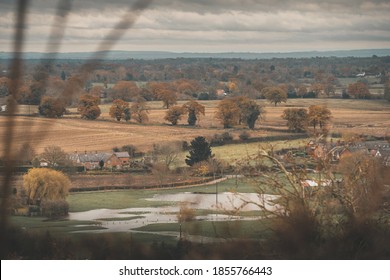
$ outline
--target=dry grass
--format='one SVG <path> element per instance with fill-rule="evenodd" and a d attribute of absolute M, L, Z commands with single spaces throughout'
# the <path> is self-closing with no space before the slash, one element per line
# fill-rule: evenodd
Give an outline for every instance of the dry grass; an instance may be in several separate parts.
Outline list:
<path fill-rule="evenodd" d="M 109 117 L 107 112 L 110 105 L 102 105 L 102 115 L 101 120 L 93 121 L 82 120 L 74 116 L 57 119 L 52 119 L 20 116 L 16 117 L 15 135 L 14 140 L 15 148 L 26 142 L 30 142 L 38 153 L 42 152 L 44 147 L 51 145 L 61 146 L 66 152 L 81 151 L 108 151 L 115 147 L 131 144 L 144 151 L 150 149 L 154 143 L 178 141 L 189 141 L 199 135 L 210 137 L 217 133 L 221 133 L 225 131 L 214 117 L 218 101 L 202 101 L 201 103 L 206 106 L 206 115 L 202 116 L 197 127 L 192 128 L 185 125 L 186 117 L 181 120 L 178 126 L 171 126 L 163 121 L 166 109 L 162 108 L 162 102 L 150 102 L 149 122 L 144 125 L 134 123 L 116 122 Z M 265 107 L 266 112 L 265 119 L 258 124 L 256 130 L 250 132 L 252 137 L 284 133 L 278 130 L 286 130 L 285 121 L 280 117 L 284 109 L 294 107 L 307 107 L 313 104 L 326 104 L 333 114 L 332 127 L 332 132 L 364 133 L 373 135 L 382 136 L 390 134 L 390 104 L 382 100 L 351 100 L 329 99 L 292 99 L 287 102 L 275 107 L 263 100 L 257 101 Z M 0 116 L 0 137 L 4 139 L 6 116 Z M 242 131 L 243 126 L 228 130 L 236 139 Z M 20 107 L 19 112 L 28 110 L 28 107 Z M 0 146 L 0 154 L 4 153 L 3 146 Z"/>
<path fill-rule="evenodd" d="M 38 153 L 43 151 L 44 147 L 51 145 L 56 145 L 62 147 L 66 152 L 81 151 L 107 151 L 116 146 L 121 146 L 131 144 L 135 145 L 141 150 L 145 150 L 150 148 L 155 143 L 185 140 L 190 140 L 199 135 L 206 135 L 216 133 L 212 130 L 204 129 L 192 129 L 162 125 L 139 125 L 113 122 L 95 121 L 90 121 L 78 119 L 52 119 L 21 117 L 17 117 L 15 129 L 14 145 L 19 146 L 27 141 L 33 146 Z M 0 137 L 4 137 L 5 118 L 0 116 Z M 1 154 L 5 151 L 1 148 Z"/>
<path fill-rule="evenodd" d="M 293 99 L 278 107 L 267 107 L 267 119 L 265 123 L 272 126 L 284 126 L 285 122 L 280 117 L 284 109 L 294 107 L 300 107 L 307 108 L 311 105 L 316 104 L 326 105 L 331 110 L 332 114 L 331 132 L 363 134 L 378 136 L 390 135 L 390 103 L 383 100 L 356 100 L 334 99 Z"/>

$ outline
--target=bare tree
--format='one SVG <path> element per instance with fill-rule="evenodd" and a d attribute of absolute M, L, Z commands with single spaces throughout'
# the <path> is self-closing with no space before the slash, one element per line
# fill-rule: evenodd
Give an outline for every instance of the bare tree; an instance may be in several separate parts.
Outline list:
<path fill-rule="evenodd" d="M 49 146 L 44 148 L 44 152 L 40 155 L 41 159 L 46 161 L 47 162 L 49 167 L 53 167 L 64 166 L 70 165 L 70 161 L 68 155 L 58 146 Z"/>
<path fill-rule="evenodd" d="M 167 144 L 160 144 L 154 145 L 153 150 L 154 155 L 158 156 L 159 161 L 163 163 L 168 169 L 175 163 L 178 158 L 179 154 L 181 151 L 181 143 L 171 143 Z"/>
<path fill-rule="evenodd" d="M 252 163 L 262 161 L 269 169 L 260 171 L 261 176 L 253 177 L 258 187 L 260 202 L 246 200 L 244 204 L 256 204 L 261 210 L 262 220 L 272 231 L 272 237 L 268 240 L 274 251 L 278 253 L 280 258 L 303 258 L 334 257 L 345 254 L 360 254 L 363 246 L 372 246 L 365 243 L 368 239 L 377 238 L 381 240 L 382 234 L 378 228 L 386 214 L 385 208 L 382 177 L 380 167 L 374 158 L 357 154 L 341 162 L 337 170 L 332 165 L 322 162 L 322 169 L 318 173 L 309 174 L 305 166 L 293 159 L 283 159 L 275 154 L 273 150 L 261 149 L 258 154 L 245 160 Z M 371 250 L 377 250 L 374 245 Z M 353 241 L 349 238 L 354 235 Z"/>

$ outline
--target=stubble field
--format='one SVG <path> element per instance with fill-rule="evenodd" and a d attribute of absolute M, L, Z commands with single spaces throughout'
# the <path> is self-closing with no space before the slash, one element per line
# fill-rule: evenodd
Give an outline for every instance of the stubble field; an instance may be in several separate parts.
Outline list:
<path fill-rule="evenodd" d="M 54 145 L 62 147 L 66 152 L 101 151 L 109 151 L 114 147 L 119 147 L 130 144 L 135 146 L 141 151 L 146 151 L 152 148 L 153 144 L 177 141 L 189 141 L 198 136 L 212 137 L 214 134 L 229 131 L 235 138 L 247 128 L 237 126 L 231 129 L 225 130 L 215 117 L 218 101 L 200 101 L 206 108 L 206 113 L 199 121 L 196 127 L 187 127 L 185 115 L 177 126 L 172 126 L 163 120 L 166 110 L 162 106 L 162 102 L 149 102 L 149 122 L 145 124 L 138 124 L 132 121 L 128 123 L 115 121 L 108 116 L 109 104 L 101 105 L 102 113 L 101 117 L 95 121 L 82 120 L 76 114 L 57 119 L 51 119 L 39 117 L 19 116 L 14 117 L 15 122 L 13 139 L 14 149 L 16 149 L 25 143 L 30 143 L 37 153 L 42 152 L 45 146 Z M 286 134 L 286 123 L 281 117 L 283 110 L 287 108 L 298 107 L 306 108 L 314 104 L 323 104 L 328 106 L 332 113 L 331 132 L 362 134 L 381 136 L 390 136 L 390 103 L 383 100 L 354 100 L 332 99 L 291 99 L 286 103 L 281 104 L 276 107 L 263 100 L 257 102 L 264 106 L 265 114 L 263 120 L 259 120 L 254 131 L 247 130 L 252 137 Z M 6 127 L 7 117 L 3 115 L 0 118 L 0 136 L 2 140 L 6 137 Z M 19 113 L 33 112 L 35 108 L 19 107 Z M 0 146 L 0 155 L 4 155 L 4 145 Z"/>

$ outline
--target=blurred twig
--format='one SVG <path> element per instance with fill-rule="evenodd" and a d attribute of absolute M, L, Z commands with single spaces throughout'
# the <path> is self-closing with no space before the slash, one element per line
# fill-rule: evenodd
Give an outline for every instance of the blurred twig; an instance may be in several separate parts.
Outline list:
<path fill-rule="evenodd" d="M 26 25 L 26 20 L 29 3 L 29 0 L 19 0 L 17 6 L 16 21 L 15 28 L 14 43 L 13 47 L 14 51 L 13 59 L 11 65 L 11 84 L 9 93 L 10 97 L 10 101 L 7 107 L 8 114 L 5 130 L 6 131 L 3 143 L 5 150 L 4 156 L 5 168 L 2 180 L 0 214 L 1 219 L 0 224 L 1 243 L 0 244 L 1 248 L 5 248 L 4 239 L 7 229 L 8 222 L 7 220 L 9 201 L 8 199 L 10 194 L 11 184 L 14 166 L 13 149 L 13 141 L 15 122 L 14 114 L 16 109 L 16 101 L 21 78 L 22 66 L 22 54 Z"/>
<path fill-rule="evenodd" d="M 7 124 L 5 130 L 5 136 L 2 140 L 5 152 L 4 155 L 5 169 L 2 175 L 0 217 L 1 217 L 0 226 L 1 242 L 0 247 L 3 248 L 7 230 L 8 220 L 9 197 L 11 192 L 11 183 L 17 155 L 13 142 L 15 138 L 15 125 L 16 101 L 18 96 L 19 88 L 22 82 L 22 57 L 29 3 L 29 0 L 19 0 L 17 4 L 15 31 L 13 46 L 14 53 L 11 65 L 11 74 L 10 101 L 7 107 Z M 101 42 L 98 46 L 96 51 L 88 61 L 82 65 L 79 72 L 81 81 L 85 82 L 90 72 L 106 57 L 108 52 L 127 30 L 131 28 L 139 16 L 152 2 L 152 0 L 139 0 L 129 7 L 127 12 L 118 23 Z M 46 47 L 46 52 L 50 54 L 50 59 L 40 62 L 50 66 L 54 61 L 61 45 L 66 26 L 66 20 L 72 8 L 72 0 L 59 0 L 57 8 L 56 15 Z M 33 121 L 34 120 L 30 119 L 31 125 L 29 125 L 30 131 L 24 131 L 24 135 L 30 135 L 31 138 L 38 134 L 42 140 L 45 136 L 43 129 L 39 128 L 35 133 L 31 133 Z M 60 98 L 72 98 L 73 92 L 68 86 Z M 46 88 L 48 76 L 43 82 Z M 48 131 L 46 123 L 44 132 Z M 29 139 L 25 139 L 27 144 Z"/>

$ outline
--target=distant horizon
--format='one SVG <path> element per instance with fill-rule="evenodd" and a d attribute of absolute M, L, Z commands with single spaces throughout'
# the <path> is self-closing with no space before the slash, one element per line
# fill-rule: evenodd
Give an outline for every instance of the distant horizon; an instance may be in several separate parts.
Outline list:
<path fill-rule="evenodd" d="M 317 52 L 321 53 L 334 52 L 344 52 L 367 51 L 390 51 L 390 47 L 388 48 L 367 48 L 345 49 L 328 49 L 324 50 L 316 49 L 307 50 L 275 51 L 223 51 L 188 51 L 166 50 L 135 50 L 115 49 L 109 50 L 87 51 L 81 51 L 77 50 L 73 51 L 60 51 L 56 52 L 42 51 L 31 51 L 27 50 L 20 53 L 34 53 L 45 54 L 56 53 L 60 54 L 83 53 L 90 53 L 113 52 L 148 53 L 168 53 L 179 54 L 184 53 L 215 54 L 243 53 L 252 54 L 280 54 L 287 53 L 285 54 L 292 53 L 306 53 Z M 11 51 L 0 51 L 0 53 L 14 53 Z"/>
<path fill-rule="evenodd" d="M 30 52 L 28 51 L 22 52 L 23 59 L 31 60 L 48 59 L 64 60 L 66 59 L 70 60 L 74 59 L 83 60 L 95 59 L 108 60 L 116 60 L 137 59 L 146 60 L 169 59 L 177 59 L 181 58 L 186 59 L 196 58 L 203 59 L 209 58 L 222 59 L 243 59 L 247 60 L 256 59 L 275 59 L 294 58 L 298 59 L 303 58 L 326 57 L 336 57 L 340 58 L 347 57 L 370 57 L 374 56 L 383 57 L 390 56 L 390 48 L 383 48 L 379 49 L 362 49 L 340 50 L 318 51 L 317 50 L 309 51 L 271 52 L 244 52 L 240 51 L 234 52 L 187 52 L 165 51 L 152 51 L 148 50 L 144 51 L 137 51 L 115 50 L 91 52 L 87 51 L 82 52 L 78 51 L 70 52 Z M 13 58 L 13 52 L 0 52 L 0 60 L 9 60 Z"/>

